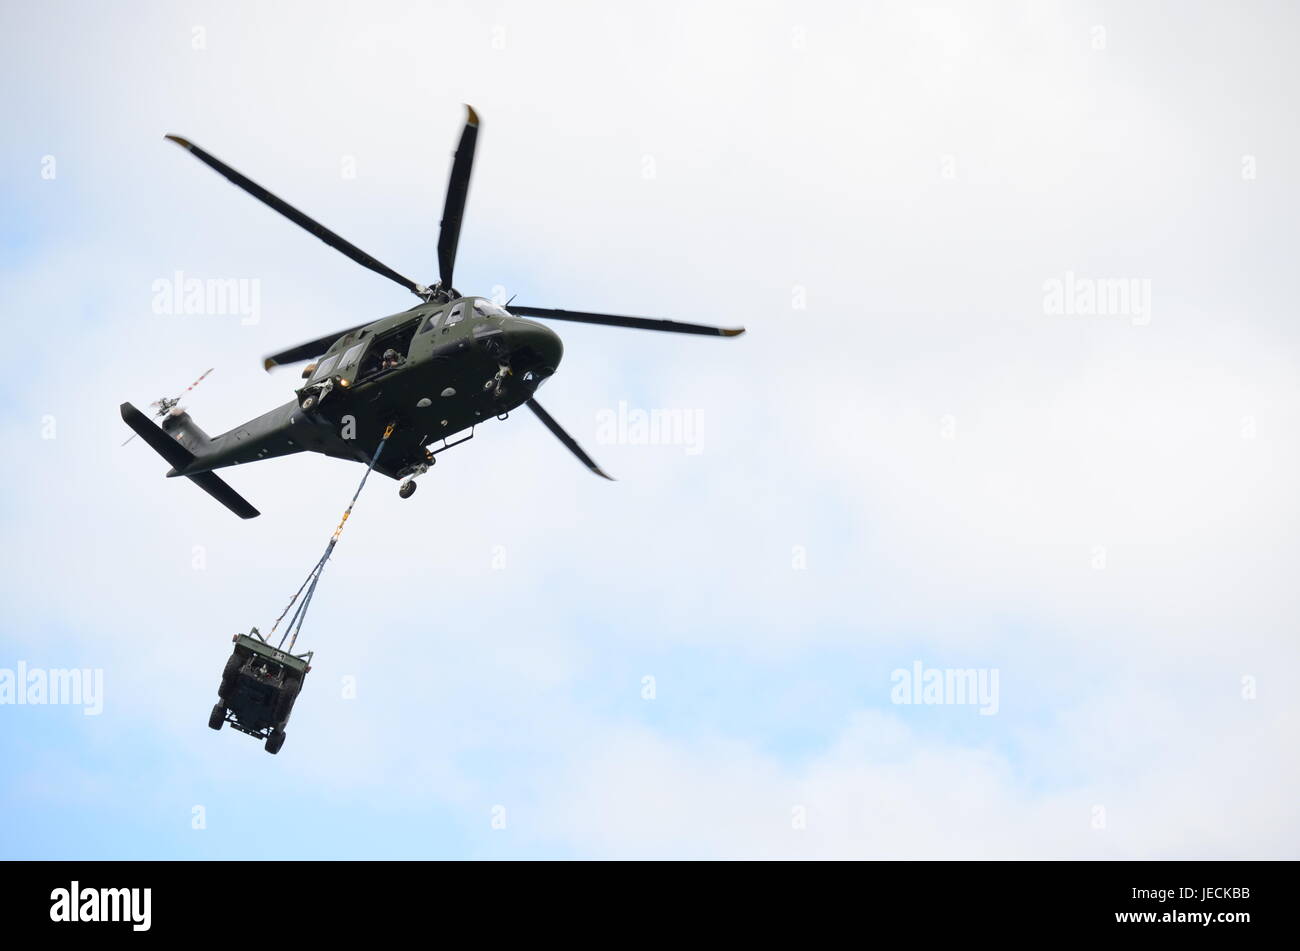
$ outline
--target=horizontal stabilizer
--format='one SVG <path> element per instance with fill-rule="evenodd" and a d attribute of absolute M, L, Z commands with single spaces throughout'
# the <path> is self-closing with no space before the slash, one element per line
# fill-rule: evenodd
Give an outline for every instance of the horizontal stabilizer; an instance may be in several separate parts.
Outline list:
<path fill-rule="evenodd" d="M 193 482 L 242 519 L 248 519 L 256 517 L 261 513 L 223 480 L 214 473 L 210 471 L 187 477 Z"/>
<path fill-rule="evenodd" d="M 196 460 L 193 454 L 131 404 L 127 402 L 120 405 L 120 412 L 123 419 L 135 432 L 176 469 L 183 469 Z M 198 486 L 242 519 L 254 518 L 261 513 L 212 471 L 187 476 Z"/>

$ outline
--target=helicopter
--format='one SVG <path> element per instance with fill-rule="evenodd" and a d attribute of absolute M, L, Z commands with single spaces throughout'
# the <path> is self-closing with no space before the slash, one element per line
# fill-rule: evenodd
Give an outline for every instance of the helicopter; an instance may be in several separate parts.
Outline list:
<path fill-rule="evenodd" d="M 670 320 L 496 303 L 488 297 L 460 295 L 452 281 L 479 128 L 479 115 L 467 104 L 467 116 L 453 159 L 437 245 L 439 281 L 423 286 L 397 272 L 185 138 L 165 136 L 238 187 L 364 267 L 403 286 L 420 300 L 408 310 L 334 332 L 266 356 L 265 370 L 308 361 L 294 400 L 211 438 L 174 401 L 163 410 L 161 427 L 127 401 L 119 407 L 124 422 L 172 465 L 167 477 L 185 476 L 241 518 L 254 518 L 261 513 L 216 474 L 215 470 L 306 451 L 367 464 L 399 483 L 399 496 L 407 499 L 416 491 L 415 479 L 433 467 L 437 454 L 473 438 L 475 426 L 489 419 L 503 419 L 523 404 L 593 473 L 612 479 L 534 398 L 535 390 L 557 370 L 563 353 L 562 339 L 549 327 L 531 318 L 730 338 L 745 331 Z"/>

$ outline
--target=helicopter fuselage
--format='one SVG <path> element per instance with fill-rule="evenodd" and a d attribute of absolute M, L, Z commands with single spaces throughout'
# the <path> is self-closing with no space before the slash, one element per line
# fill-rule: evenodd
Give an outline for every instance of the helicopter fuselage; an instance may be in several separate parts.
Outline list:
<path fill-rule="evenodd" d="M 168 476 L 184 476 L 304 451 L 368 463 L 388 424 L 396 426 L 375 469 L 397 479 L 432 459 L 429 445 L 455 436 L 490 418 L 500 418 L 528 400 L 541 382 L 556 371 L 564 350 L 559 336 L 547 326 L 515 316 L 484 298 L 462 297 L 443 303 L 424 303 L 345 333 L 302 373 L 305 379 L 294 400 L 221 435 L 208 438 L 184 412 L 167 417 L 162 427 L 195 456 L 190 464 L 169 471 Z"/>

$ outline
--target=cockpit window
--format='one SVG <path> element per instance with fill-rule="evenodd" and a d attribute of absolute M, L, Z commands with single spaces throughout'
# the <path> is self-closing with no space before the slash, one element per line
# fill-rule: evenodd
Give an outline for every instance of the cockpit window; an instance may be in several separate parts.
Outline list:
<path fill-rule="evenodd" d="M 338 366 L 340 370 L 345 369 L 356 362 L 358 360 L 368 341 L 364 341 L 355 345 L 348 350 L 346 352 L 340 360 Z"/>
<path fill-rule="evenodd" d="M 446 322 L 446 327 L 448 328 L 456 324 L 462 319 L 464 307 L 464 304 L 457 304 L 451 309 Z"/>
<path fill-rule="evenodd" d="M 508 312 L 488 299 L 475 299 L 473 303 L 474 309 L 479 316 L 504 318 L 509 316 Z"/>
<path fill-rule="evenodd" d="M 324 379 L 328 377 L 338 362 L 340 354 L 335 354 L 320 361 L 312 379 L 319 380 Z"/>

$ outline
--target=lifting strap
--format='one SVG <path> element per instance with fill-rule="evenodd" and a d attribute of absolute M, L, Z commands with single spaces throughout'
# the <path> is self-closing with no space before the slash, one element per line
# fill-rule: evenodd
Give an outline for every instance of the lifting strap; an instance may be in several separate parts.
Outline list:
<path fill-rule="evenodd" d="M 362 491 L 370 473 L 373 469 L 388 439 L 394 431 L 394 424 L 390 423 L 386 428 L 354 495 L 332 535 L 323 554 L 275 622 L 267 639 L 267 641 L 306 588 L 306 595 L 289 621 L 277 647 L 283 648 L 285 638 L 292 632 L 288 647 L 288 652 L 292 651 L 321 574 Z"/>

